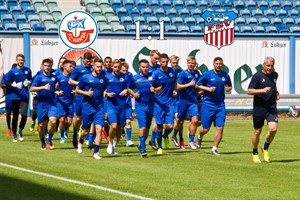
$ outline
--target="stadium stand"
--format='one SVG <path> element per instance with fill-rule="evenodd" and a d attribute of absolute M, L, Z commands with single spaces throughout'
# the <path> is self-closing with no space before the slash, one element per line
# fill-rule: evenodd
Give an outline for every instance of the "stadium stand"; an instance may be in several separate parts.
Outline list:
<path fill-rule="evenodd" d="M 255 26 L 252 28 L 254 33 L 265 33 L 265 30 L 263 26 Z"/>
<path fill-rule="evenodd" d="M 192 33 L 202 33 L 203 31 L 201 26 L 191 26 L 190 28 Z"/>
<path fill-rule="evenodd" d="M 166 32 L 171 33 L 176 33 L 177 31 L 177 30 L 176 26 L 172 25 L 169 25 L 165 26 L 165 28 Z"/>

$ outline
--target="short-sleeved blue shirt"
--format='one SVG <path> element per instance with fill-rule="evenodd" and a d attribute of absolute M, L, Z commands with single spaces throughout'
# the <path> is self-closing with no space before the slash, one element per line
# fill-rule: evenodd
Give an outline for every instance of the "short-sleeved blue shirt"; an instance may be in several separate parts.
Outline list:
<path fill-rule="evenodd" d="M 69 76 L 65 76 L 64 74 L 59 74 L 57 77 L 58 87 L 57 91 L 63 91 L 63 95 L 57 95 L 57 101 L 58 101 L 63 105 L 67 106 L 73 104 L 74 100 L 74 96 L 71 92 L 76 88 L 74 86 L 69 84 L 68 82 L 70 78 Z"/>

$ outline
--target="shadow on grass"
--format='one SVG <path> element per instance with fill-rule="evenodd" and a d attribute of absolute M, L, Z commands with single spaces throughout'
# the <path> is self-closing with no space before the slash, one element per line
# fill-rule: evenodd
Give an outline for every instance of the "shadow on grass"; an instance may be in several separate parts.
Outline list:
<path fill-rule="evenodd" d="M 252 154 L 252 151 L 238 151 L 234 152 L 221 152 L 221 154 L 225 154 L 229 155 L 234 154 Z"/>
<path fill-rule="evenodd" d="M 284 163 L 299 162 L 300 160 L 300 159 L 287 159 L 283 160 L 271 160 L 271 162 L 275 162 Z"/>
<path fill-rule="evenodd" d="M 11 199 L 34 200 L 38 200 L 42 199 L 45 200 L 62 199 L 66 200 L 83 199 L 88 199 L 86 200 L 93 199 L 86 196 L 83 196 L 64 191 L 56 189 L 52 187 L 48 187 L 46 182 L 42 185 L 14 178 L 0 174 L 0 187 L 1 199 Z"/>

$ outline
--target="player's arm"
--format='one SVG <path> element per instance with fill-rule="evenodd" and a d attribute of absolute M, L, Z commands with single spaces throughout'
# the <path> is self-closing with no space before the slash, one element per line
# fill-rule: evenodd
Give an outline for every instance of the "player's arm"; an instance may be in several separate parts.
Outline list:
<path fill-rule="evenodd" d="M 70 78 L 68 82 L 70 85 L 77 86 L 78 85 L 78 81 L 74 80 L 75 79 Z"/>
<path fill-rule="evenodd" d="M 196 83 L 194 79 L 193 79 L 188 83 L 184 84 L 180 84 L 177 80 L 177 90 L 182 90 L 191 86 L 195 86 Z"/>
<path fill-rule="evenodd" d="M 139 92 L 134 92 L 132 89 L 128 88 L 127 89 L 128 93 L 136 99 L 140 98 L 140 96 Z"/>
<path fill-rule="evenodd" d="M 217 87 L 209 87 L 202 85 L 196 85 L 196 88 L 199 90 L 201 90 L 209 92 L 214 92 L 216 88 Z"/>
<path fill-rule="evenodd" d="M 260 89 L 248 88 L 247 93 L 249 95 L 254 95 L 265 94 L 269 92 L 270 92 L 271 88 L 272 87 L 267 87 Z"/>
<path fill-rule="evenodd" d="M 79 94 L 91 97 L 92 95 L 93 97 L 93 92 L 91 87 L 88 91 L 85 91 L 83 90 L 77 86 L 76 88 L 76 92 Z"/>
<path fill-rule="evenodd" d="M 31 86 L 30 88 L 30 92 L 38 92 L 42 90 L 50 90 L 50 85 L 48 82 L 46 85 L 42 86 Z"/>

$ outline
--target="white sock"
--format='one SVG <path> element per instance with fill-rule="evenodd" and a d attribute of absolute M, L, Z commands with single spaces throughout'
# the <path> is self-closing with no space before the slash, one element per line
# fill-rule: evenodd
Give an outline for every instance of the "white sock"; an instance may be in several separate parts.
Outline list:
<path fill-rule="evenodd" d="M 217 150 L 217 148 L 218 147 L 214 146 L 212 148 L 213 151 Z"/>

